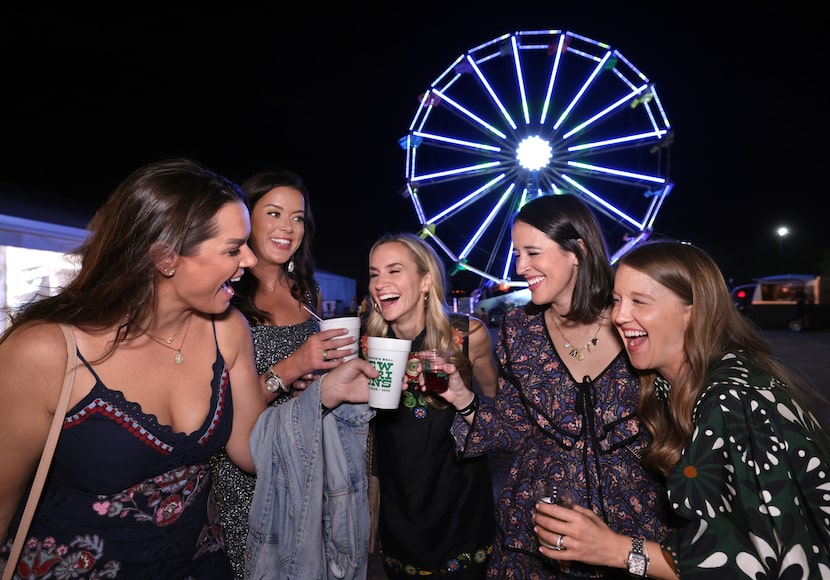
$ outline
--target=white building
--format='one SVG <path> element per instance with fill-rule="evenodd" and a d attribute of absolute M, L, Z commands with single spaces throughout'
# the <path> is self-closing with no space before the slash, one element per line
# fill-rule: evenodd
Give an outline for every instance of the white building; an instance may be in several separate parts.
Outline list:
<path fill-rule="evenodd" d="M 64 285 L 76 274 L 80 265 L 73 254 L 85 240 L 87 233 L 85 229 L 13 216 L 0 214 L 0 306 L 5 314 L 8 308 L 17 306 Z M 316 276 L 321 288 L 324 305 L 323 317 L 331 317 L 343 314 L 356 294 L 356 280 L 318 269 Z M 0 333 L 7 327 L 8 320 L 6 315 L 0 317 Z"/>

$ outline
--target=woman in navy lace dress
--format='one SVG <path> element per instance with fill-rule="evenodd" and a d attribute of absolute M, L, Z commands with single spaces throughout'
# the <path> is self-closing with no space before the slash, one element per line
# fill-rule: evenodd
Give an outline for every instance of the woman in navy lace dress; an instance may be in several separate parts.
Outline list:
<path fill-rule="evenodd" d="M 15 564 L 15 578 L 232 578 L 211 488 L 210 457 L 222 447 L 241 469 L 254 470 L 249 443 L 252 428 L 265 406 L 248 323 L 237 309 L 229 308 L 234 292 L 231 282 L 257 261 L 247 244 L 250 231 L 249 216 L 240 187 L 192 161 L 175 159 L 153 163 L 134 172 L 120 184 L 92 220 L 89 239 L 80 250 L 83 265 L 75 278 L 56 294 L 24 306 L 0 341 L 0 480 L 0 566 L 5 567 L 25 503 L 26 492 L 45 443 L 66 368 L 66 345 L 59 324 L 68 324 L 76 339 L 78 367 L 52 466 L 20 560 Z M 347 381 L 368 398 L 368 380 L 346 364 L 321 379 L 322 403 L 333 408 Z"/>
<path fill-rule="evenodd" d="M 77 343 L 79 366 L 47 485 L 16 572 L 20 577 L 83 578 L 228 578 L 230 570 L 210 491 L 209 457 L 223 445 L 240 467 L 254 469 L 246 439 L 264 406 L 252 360 L 249 331 L 242 315 L 228 309 L 234 292 L 229 281 L 257 262 L 247 244 L 250 220 L 239 187 L 191 161 L 173 160 L 151 164 L 132 173 L 114 192 L 92 220 L 89 239 L 81 250 L 83 268 L 65 290 L 30 305 L 18 315 L 0 345 L 0 364 L 4 370 L 0 390 L 0 464 L 0 532 L 7 538 L 3 553 L 7 556 L 20 514 L 18 507 L 43 446 L 64 373 L 64 339 L 57 323 L 70 324 Z"/>

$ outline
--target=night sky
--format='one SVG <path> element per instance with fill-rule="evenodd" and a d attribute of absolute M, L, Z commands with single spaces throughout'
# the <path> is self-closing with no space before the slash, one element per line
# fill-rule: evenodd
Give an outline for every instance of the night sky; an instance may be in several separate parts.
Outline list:
<path fill-rule="evenodd" d="M 403 197 L 405 151 L 398 145 L 415 113 L 418 97 L 460 54 L 499 35 L 522 30 L 563 29 L 612 45 L 654 81 L 674 130 L 669 179 L 675 184 L 655 223 L 655 233 L 692 242 L 710 252 L 736 284 L 761 276 L 784 273 L 818 273 L 830 242 L 826 205 L 826 64 L 820 10 L 800 3 L 755 3 L 749 11 L 731 7 L 725 2 L 451 2 L 441 1 L 327 8 L 299 3 L 248 10 L 239 7 L 158 9 L 143 5 L 138 12 L 122 4 L 106 9 L 25 7 L 0 9 L 0 100 L 0 211 L 82 227 L 118 182 L 144 163 L 171 156 L 190 156 L 237 182 L 262 169 L 285 167 L 298 171 L 308 181 L 318 232 L 313 251 L 319 268 L 358 279 L 358 289 L 366 285 L 367 251 L 375 239 L 386 231 L 416 231 L 420 228 L 410 201 Z M 774 230 L 786 224 L 791 234 L 780 240 Z"/>

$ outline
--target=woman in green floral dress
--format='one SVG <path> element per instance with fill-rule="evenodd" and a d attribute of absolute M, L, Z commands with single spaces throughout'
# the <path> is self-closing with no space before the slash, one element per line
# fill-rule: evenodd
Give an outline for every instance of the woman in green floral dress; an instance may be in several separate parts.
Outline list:
<path fill-rule="evenodd" d="M 540 538 L 561 549 L 540 549 L 545 556 L 558 560 L 576 560 L 618 568 L 628 568 L 631 574 L 656 578 L 749 578 L 830 579 L 830 440 L 808 408 L 806 391 L 796 392 L 796 379 L 776 361 L 764 340 L 733 305 L 720 270 L 707 253 L 687 244 L 653 241 L 633 249 L 619 261 L 615 278 L 613 320 L 625 343 L 632 364 L 643 371 L 638 413 L 655 438 L 642 460 L 645 467 L 665 473 L 671 508 L 687 522 L 659 544 L 626 537 L 612 532 L 590 511 L 537 504 L 535 520 Z"/>

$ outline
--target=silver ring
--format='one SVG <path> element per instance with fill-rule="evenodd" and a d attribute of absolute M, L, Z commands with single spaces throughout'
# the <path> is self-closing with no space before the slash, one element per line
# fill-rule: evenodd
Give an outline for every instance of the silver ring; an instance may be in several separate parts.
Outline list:
<path fill-rule="evenodd" d="M 328 350 L 324 350 L 322 354 L 322 357 L 323 361 L 327 361 L 327 356 Z"/>
<path fill-rule="evenodd" d="M 560 533 L 556 544 L 557 545 L 553 548 L 558 551 L 562 551 L 566 549 L 563 545 L 563 537 L 565 537 L 561 534 Z"/>

